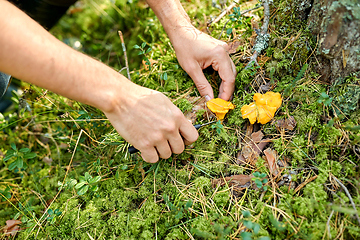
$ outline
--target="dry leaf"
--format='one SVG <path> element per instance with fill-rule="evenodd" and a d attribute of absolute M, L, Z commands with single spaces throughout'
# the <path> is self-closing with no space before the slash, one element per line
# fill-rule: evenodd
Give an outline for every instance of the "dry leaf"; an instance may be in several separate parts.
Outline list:
<path fill-rule="evenodd" d="M 145 69 L 145 70 L 149 70 L 149 66 L 145 60 L 142 60 L 142 63 Z M 150 64 L 152 67 L 154 63 L 155 64 L 159 62 L 157 60 L 149 59 Z"/>
<path fill-rule="evenodd" d="M 224 186 L 225 184 L 229 184 L 228 185 L 231 189 L 232 194 L 236 197 L 241 197 L 244 193 L 243 189 L 244 190 L 250 187 L 254 189 L 258 189 L 255 183 L 251 180 L 255 176 L 251 175 L 235 175 L 227 177 L 212 180 L 212 187 L 214 188 L 218 186 Z"/>
<path fill-rule="evenodd" d="M 51 166 L 53 159 L 48 157 L 45 157 L 41 160 L 44 162 L 50 166 Z"/>
<path fill-rule="evenodd" d="M 280 120 L 276 121 L 275 125 L 276 125 L 277 128 L 283 129 L 292 130 L 296 127 L 297 123 L 293 116 L 288 117 L 290 118 L 284 120 Z"/>
<path fill-rule="evenodd" d="M 259 131 L 251 134 L 251 138 L 241 150 L 237 158 L 237 163 L 240 165 L 246 164 L 255 165 L 256 162 L 259 156 L 262 151 L 271 140 L 269 139 L 262 139 L 264 135 L 261 131 Z"/>
<path fill-rule="evenodd" d="M 220 120 L 224 119 L 225 115 L 230 109 L 234 109 L 234 105 L 231 102 L 223 100 L 224 99 L 219 98 L 215 98 L 210 100 L 206 103 L 208 108 L 214 113 L 215 113 L 218 119 Z"/>
<path fill-rule="evenodd" d="M 278 156 L 276 151 L 270 148 L 268 148 L 263 151 L 265 155 L 265 158 L 269 167 L 269 170 L 272 175 L 275 176 L 279 173 L 279 169 L 277 163 Z"/>
<path fill-rule="evenodd" d="M 191 110 L 184 113 L 186 119 L 190 120 L 192 124 L 195 124 L 197 119 L 197 115 L 198 111 L 203 109 L 207 111 L 204 114 L 208 116 L 212 116 L 214 117 L 213 113 L 207 108 L 206 107 L 206 99 L 203 97 L 189 97 L 187 98 L 186 98 L 193 106 Z"/>
<path fill-rule="evenodd" d="M 3 230 L 4 230 L 5 235 L 10 235 L 15 236 L 16 234 L 20 229 L 19 224 L 21 224 L 23 223 L 19 220 L 7 220 L 6 223 L 6 225 Z"/>
<path fill-rule="evenodd" d="M 239 47 L 241 43 L 239 40 L 235 40 L 232 42 L 228 43 L 229 50 L 227 51 L 231 54 L 232 54 L 236 52 L 238 47 Z"/>
<path fill-rule="evenodd" d="M 264 94 L 256 93 L 253 98 L 255 102 L 252 103 L 248 105 L 244 105 L 241 109 L 241 111 L 243 119 L 244 119 L 248 118 L 251 124 L 253 124 L 257 121 L 262 124 L 266 124 L 268 122 L 274 117 L 275 113 L 279 107 L 280 107 L 282 102 L 281 95 L 278 93 L 270 92 L 268 92 Z"/>

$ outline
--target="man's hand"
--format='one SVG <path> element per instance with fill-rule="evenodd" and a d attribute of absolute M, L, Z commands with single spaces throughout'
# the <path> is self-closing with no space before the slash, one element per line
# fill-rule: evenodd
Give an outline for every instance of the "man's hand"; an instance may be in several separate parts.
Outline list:
<path fill-rule="evenodd" d="M 209 96 L 209 98 L 214 98 L 213 90 L 204 75 L 202 70 L 210 66 L 216 71 L 218 71 L 222 82 L 219 91 L 219 97 L 225 100 L 229 100 L 234 91 L 236 72 L 235 66 L 228 53 L 228 45 L 221 41 L 217 40 L 193 27 L 179 27 L 176 33 L 168 33 L 172 35 L 177 34 L 174 36 L 170 37 L 180 64 L 185 71 L 190 75 L 202 96 Z"/>
<path fill-rule="evenodd" d="M 121 96 L 122 101 L 117 102 L 115 97 L 112 110 L 104 112 L 119 134 L 140 151 L 143 158 L 146 162 L 154 163 L 158 161 L 159 157 L 166 159 L 170 157 L 172 153 L 179 154 L 184 151 L 184 141 L 189 144 L 195 141 L 198 137 L 198 133 L 191 123 L 185 118 L 183 114 L 166 96 L 159 92 L 138 86 L 134 84 L 126 89 L 132 94 L 128 96 Z"/>
<path fill-rule="evenodd" d="M 194 142 L 198 136 L 196 129 L 187 121 L 182 113 L 169 99 L 159 92 L 138 86 L 107 66 L 71 48 L 58 40 L 25 14 L 7 1 L 0 0 L 0 28 L 2 32 L 0 36 L 0 71 L 7 73 L 16 77 L 67 97 L 98 108 L 104 112 L 121 136 L 140 150 L 145 162 L 156 162 L 160 158 L 169 158 L 172 153 L 181 153 L 184 149 L 184 142 Z"/>
<path fill-rule="evenodd" d="M 192 25 L 189 18 L 178 0 L 146 0 L 155 13 L 162 24 L 172 43 L 176 52 L 179 62 L 182 67 L 191 77 L 195 83 L 199 91 L 202 96 L 214 97 L 213 90 L 203 74 L 202 70 L 212 65 L 214 70 L 218 71 L 222 81 L 219 91 L 219 97 L 225 100 L 229 100 L 234 91 L 236 73 L 235 66 L 228 54 L 228 47 L 224 42 L 217 40 L 198 30 Z"/>

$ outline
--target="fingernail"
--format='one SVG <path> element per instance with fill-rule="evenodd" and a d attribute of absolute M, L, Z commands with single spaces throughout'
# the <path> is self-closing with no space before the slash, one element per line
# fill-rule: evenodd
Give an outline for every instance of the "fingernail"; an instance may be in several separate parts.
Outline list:
<path fill-rule="evenodd" d="M 205 99 L 207 101 L 211 100 L 211 99 L 208 94 L 207 96 L 206 94 Z"/>

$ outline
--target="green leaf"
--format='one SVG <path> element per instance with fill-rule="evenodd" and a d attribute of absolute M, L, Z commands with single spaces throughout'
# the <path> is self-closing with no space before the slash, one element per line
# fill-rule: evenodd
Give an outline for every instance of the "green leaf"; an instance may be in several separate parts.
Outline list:
<path fill-rule="evenodd" d="M 243 223 L 245 227 L 249 228 L 247 229 L 252 229 L 254 225 L 251 221 L 249 221 L 245 220 Z"/>
<path fill-rule="evenodd" d="M 262 186 L 262 184 L 261 180 L 257 179 L 254 180 L 256 181 L 254 181 L 257 186 L 260 186 L 258 185 Z"/>
<path fill-rule="evenodd" d="M 255 234 L 259 234 L 258 233 L 260 229 L 260 225 L 256 223 L 254 223 L 253 230 Z"/>
<path fill-rule="evenodd" d="M 86 185 L 82 187 L 78 190 L 77 194 L 79 195 L 82 195 L 86 193 L 88 191 L 89 187 L 89 185 Z"/>
<path fill-rule="evenodd" d="M 144 41 L 141 45 L 141 48 L 143 48 L 147 45 L 146 44 Z"/>
<path fill-rule="evenodd" d="M 268 181 L 268 179 L 263 179 L 262 182 L 264 184 L 266 184 Z"/>
<path fill-rule="evenodd" d="M 17 162 L 17 166 L 20 170 L 23 166 L 23 160 L 20 158 L 19 157 L 16 161 Z"/>
<path fill-rule="evenodd" d="M 254 172 L 253 175 L 255 177 L 260 177 L 260 173 L 258 172 Z"/>
<path fill-rule="evenodd" d="M 101 177 L 102 176 L 97 176 L 95 177 L 91 179 L 90 179 L 89 183 L 92 184 L 97 182 L 100 181 Z"/>
<path fill-rule="evenodd" d="M 84 180 L 83 182 L 79 182 L 79 183 L 75 185 L 75 189 L 78 189 L 84 186 L 86 183 Z"/>
<path fill-rule="evenodd" d="M 89 182 L 92 178 L 92 177 L 87 171 L 84 176 L 86 181 Z"/>
<path fill-rule="evenodd" d="M 48 209 L 47 213 L 50 215 L 53 215 L 54 213 L 55 212 L 51 209 Z"/>
<path fill-rule="evenodd" d="M 115 175 L 115 179 L 118 180 L 119 180 L 119 176 L 120 178 L 119 174 L 119 170 L 117 170 Z"/>
<path fill-rule="evenodd" d="M 262 178 L 266 177 L 266 173 L 261 173 L 259 177 Z"/>
<path fill-rule="evenodd" d="M 138 45 L 134 45 L 133 49 L 134 48 L 135 49 L 139 49 L 141 47 Z"/>
<path fill-rule="evenodd" d="M 164 72 L 163 77 L 164 80 L 168 80 L 168 77 L 167 72 Z"/>
<path fill-rule="evenodd" d="M 36 153 L 32 152 L 24 154 L 24 158 L 27 159 L 31 159 L 36 157 L 38 155 Z"/>
<path fill-rule="evenodd" d="M 271 240 L 269 237 L 265 236 L 263 237 L 261 237 L 257 240 Z"/>
<path fill-rule="evenodd" d="M 17 149 L 15 143 L 12 143 L 10 144 L 12 149 L 16 151 Z"/>
<path fill-rule="evenodd" d="M 8 169 L 11 171 L 15 169 L 17 165 L 17 161 L 12 162 L 9 166 Z"/>
<path fill-rule="evenodd" d="M 28 148 L 21 148 L 19 151 L 19 152 L 26 153 L 30 152 L 30 149 Z"/>
<path fill-rule="evenodd" d="M 89 189 L 94 192 L 98 191 L 99 187 L 96 185 L 94 186 L 93 186 Z"/>
<path fill-rule="evenodd" d="M 265 191 L 269 188 L 266 186 L 264 186 L 263 189 Z"/>
<path fill-rule="evenodd" d="M 250 211 L 246 210 L 244 211 L 242 211 L 243 216 L 246 218 L 251 216 L 251 215 Z"/>
<path fill-rule="evenodd" d="M 232 28 L 228 28 L 226 31 L 227 35 L 230 35 L 232 32 Z"/>
<path fill-rule="evenodd" d="M 146 53 L 148 53 L 153 49 L 150 48 L 149 47 L 146 51 Z"/>
<path fill-rule="evenodd" d="M 7 161 L 16 155 L 14 154 L 16 153 L 9 154 L 7 153 L 3 160 L 6 162 Z"/>
<path fill-rule="evenodd" d="M 190 198 L 185 205 L 184 207 L 186 210 L 190 208 L 191 206 L 192 208 L 193 202 Z"/>
<path fill-rule="evenodd" d="M 243 232 L 239 235 L 242 237 L 242 240 L 252 240 L 252 233 L 248 232 Z"/>

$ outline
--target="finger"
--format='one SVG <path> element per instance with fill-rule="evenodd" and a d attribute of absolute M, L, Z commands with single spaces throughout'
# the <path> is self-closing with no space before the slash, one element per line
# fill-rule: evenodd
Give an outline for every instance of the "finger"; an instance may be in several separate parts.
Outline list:
<path fill-rule="evenodd" d="M 186 145 L 188 145 L 196 141 L 199 135 L 198 132 L 194 126 L 184 118 L 184 122 L 183 120 L 181 127 L 180 125 L 180 133 L 183 138 L 184 141 Z"/>
<path fill-rule="evenodd" d="M 219 95 L 218 97 L 228 101 L 232 95 L 234 91 L 235 87 L 236 70 L 235 66 L 233 62 L 229 56 L 225 56 L 228 58 L 227 61 L 221 61 L 219 64 L 219 70 L 218 70 L 220 77 L 222 80 L 219 91 Z"/>
<path fill-rule="evenodd" d="M 156 148 L 158 153 L 160 157 L 160 158 L 165 159 L 167 159 L 171 157 L 172 153 L 171 149 L 168 142 L 166 141 L 165 141 L 160 144 L 156 145 Z"/>
<path fill-rule="evenodd" d="M 171 148 L 172 153 L 179 154 L 183 152 L 185 147 L 184 145 L 184 141 L 180 134 L 180 133 L 168 140 L 169 144 Z"/>
<path fill-rule="evenodd" d="M 193 63 L 193 64 L 190 70 L 188 71 L 187 71 L 190 76 L 193 80 L 201 96 L 205 96 L 208 95 L 211 99 L 214 98 L 213 90 L 210 84 L 205 77 L 202 70 L 198 64 L 199 63 Z"/>
<path fill-rule="evenodd" d="M 154 147 L 153 148 L 145 150 L 146 151 L 141 151 L 141 155 L 144 161 L 147 162 L 151 163 L 155 163 L 159 160 L 159 156 L 158 153 Z"/>

